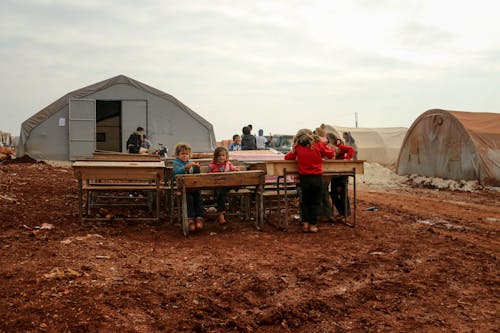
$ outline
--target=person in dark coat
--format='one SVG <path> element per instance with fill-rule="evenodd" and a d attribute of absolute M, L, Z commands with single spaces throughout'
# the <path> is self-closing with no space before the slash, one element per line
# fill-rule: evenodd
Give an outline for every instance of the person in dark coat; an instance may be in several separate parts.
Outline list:
<path fill-rule="evenodd" d="M 242 130 L 243 134 L 241 144 L 241 150 L 257 150 L 256 140 L 255 136 L 251 135 L 251 130 L 248 126 L 244 126 Z"/>
<path fill-rule="evenodd" d="M 131 153 L 139 154 L 141 150 L 141 148 L 144 138 L 144 128 L 143 128 L 139 126 L 129 137 L 126 144 L 128 152 Z"/>

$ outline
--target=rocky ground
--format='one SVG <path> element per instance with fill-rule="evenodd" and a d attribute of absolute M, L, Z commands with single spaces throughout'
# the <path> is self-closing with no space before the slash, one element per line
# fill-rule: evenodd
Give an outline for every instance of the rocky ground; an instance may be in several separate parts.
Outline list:
<path fill-rule="evenodd" d="M 0 318 L 0 332 L 224 332 L 228 331 L 251 332 L 497 332 L 500 325 L 498 317 L 500 286 L 498 258 L 499 244 L 500 192 L 485 189 L 472 192 L 441 190 L 408 186 L 391 188 L 362 184 L 358 189 L 357 226 L 352 228 L 339 224 L 321 223 L 319 234 L 304 234 L 295 219 L 286 233 L 274 227 L 276 217 L 270 216 L 263 232 L 256 231 L 250 222 L 233 218 L 228 228 L 223 230 L 214 222 L 208 222 L 205 230 L 188 238 L 183 237 L 180 227 L 163 218 L 161 224 L 114 220 L 83 226 L 78 219 L 77 184 L 70 168 L 18 160 L 0 166 Z M 44 226 L 48 229 L 29 229 Z"/>

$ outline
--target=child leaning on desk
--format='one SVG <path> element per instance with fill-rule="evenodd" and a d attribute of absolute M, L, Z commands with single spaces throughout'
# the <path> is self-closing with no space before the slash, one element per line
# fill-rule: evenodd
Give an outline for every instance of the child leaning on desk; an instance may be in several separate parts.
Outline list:
<path fill-rule="evenodd" d="M 300 206 L 304 232 L 310 232 L 314 233 L 318 232 L 317 223 L 317 218 L 321 213 L 322 190 L 323 156 L 330 159 L 335 156 L 335 151 L 326 145 L 309 129 L 300 129 L 294 138 L 294 143 L 291 151 L 285 155 L 285 160 L 297 160 L 297 165 L 302 193 Z"/>
<path fill-rule="evenodd" d="M 208 172 L 221 172 L 240 171 L 229 160 L 229 155 L 228 150 L 224 147 L 218 147 L 214 150 L 213 161 L 209 165 Z M 222 225 L 227 223 L 227 220 L 225 218 L 226 205 L 227 201 L 227 188 L 216 188 L 215 193 L 218 216 L 217 221 Z"/>
<path fill-rule="evenodd" d="M 173 162 L 173 172 L 174 176 L 179 174 L 200 173 L 200 167 L 199 163 L 191 161 L 192 150 L 190 145 L 186 143 L 177 143 L 175 150 L 175 155 L 176 157 Z M 190 191 L 186 193 L 188 213 L 188 223 L 189 231 L 199 230 L 203 229 L 203 212 L 201 192 L 199 191 Z"/>

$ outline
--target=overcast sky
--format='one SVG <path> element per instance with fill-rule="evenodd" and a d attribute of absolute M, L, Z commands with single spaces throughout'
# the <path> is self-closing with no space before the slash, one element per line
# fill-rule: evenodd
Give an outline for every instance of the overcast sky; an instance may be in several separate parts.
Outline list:
<path fill-rule="evenodd" d="M 247 124 L 252 123 L 255 131 L 262 127 L 266 133 L 295 133 L 298 128 L 313 128 L 322 123 L 354 127 L 356 111 L 359 118 L 359 127 L 409 127 L 420 114 L 431 108 L 500 113 L 500 0 L 459 1 L 419 0 L 295 1 L 227 0 L 193 1 L 115 0 L 0 0 L 0 130 L 19 135 L 22 122 L 68 92 L 122 74 L 147 84 L 174 96 L 213 124 L 217 140 L 229 138 Z"/>

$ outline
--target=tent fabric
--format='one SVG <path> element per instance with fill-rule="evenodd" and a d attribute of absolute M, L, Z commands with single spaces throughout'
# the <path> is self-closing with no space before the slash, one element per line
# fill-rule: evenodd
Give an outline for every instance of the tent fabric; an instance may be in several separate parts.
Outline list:
<path fill-rule="evenodd" d="M 118 76 L 105 80 L 71 92 L 65 95 L 43 109 L 23 122 L 21 128 L 18 151 L 18 156 L 23 156 L 25 153 L 25 146 L 33 129 L 67 106 L 70 99 L 81 99 L 95 93 L 119 84 L 126 84 L 149 93 L 157 96 L 170 102 L 178 107 L 204 126 L 210 134 L 210 145 L 214 148 L 216 142 L 213 127 L 210 123 L 188 107 L 172 96 L 155 88 L 123 75 Z"/>
<path fill-rule="evenodd" d="M 0 131 L 0 143 L 1 145 L 10 146 L 14 144 L 14 142 L 13 138 L 9 132 L 4 132 Z"/>
<path fill-rule="evenodd" d="M 358 153 L 357 159 L 378 163 L 387 167 L 394 168 L 397 162 L 400 148 L 404 138 L 408 129 L 403 127 L 375 128 L 356 128 L 325 125 L 326 131 L 334 133 L 338 137 L 343 139 L 342 135 L 346 132 L 350 132 L 355 141 Z"/>
<path fill-rule="evenodd" d="M 402 145 L 397 164 L 397 173 L 401 175 L 408 174 L 418 174 L 424 176 L 458 180 L 477 180 L 483 185 L 500 186 L 500 113 L 484 113 L 453 111 L 437 109 L 433 109 L 425 112 L 416 119 L 408 131 Z"/>

